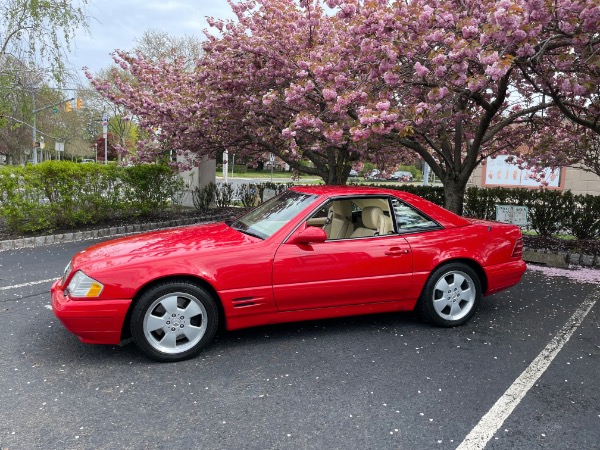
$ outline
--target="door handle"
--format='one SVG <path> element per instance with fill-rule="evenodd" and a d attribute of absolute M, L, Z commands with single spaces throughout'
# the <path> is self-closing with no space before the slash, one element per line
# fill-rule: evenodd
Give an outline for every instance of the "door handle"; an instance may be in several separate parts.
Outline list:
<path fill-rule="evenodd" d="M 384 252 L 385 255 L 390 256 L 401 256 L 405 254 L 407 254 L 411 251 L 409 249 L 393 248 L 390 249 Z"/>

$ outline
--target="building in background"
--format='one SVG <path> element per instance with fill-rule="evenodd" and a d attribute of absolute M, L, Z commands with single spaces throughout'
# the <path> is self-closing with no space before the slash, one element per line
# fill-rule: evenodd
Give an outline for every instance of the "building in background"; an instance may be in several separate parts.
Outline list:
<path fill-rule="evenodd" d="M 488 158 L 473 171 L 467 186 L 488 187 L 527 188 L 537 189 L 541 187 L 541 183 L 529 177 L 529 171 L 520 169 L 516 165 L 505 162 L 508 156 L 498 156 L 494 158 Z M 600 177 L 594 174 L 572 166 L 554 170 L 546 169 L 547 189 L 569 190 L 576 195 L 600 195 Z"/>

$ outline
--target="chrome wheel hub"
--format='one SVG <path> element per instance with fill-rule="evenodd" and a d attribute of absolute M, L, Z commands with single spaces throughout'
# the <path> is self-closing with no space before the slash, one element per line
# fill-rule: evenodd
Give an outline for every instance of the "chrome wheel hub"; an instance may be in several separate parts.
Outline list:
<path fill-rule="evenodd" d="M 436 312 L 442 319 L 453 321 L 461 319 L 469 313 L 473 307 L 476 296 L 476 290 L 475 285 L 472 279 L 467 273 L 460 271 L 453 271 L 447 273 L 437 281 L 433 291 L 433 305 Z"/>
<path fill-rule="evenodd" d="M 206 322 L 207 312 L 202 303 L 194 296 L 188 293 L 174 292 L 163 296 L 154 301 L 145 314 L 143 324 L 144 334 L 149 344 L 157 350 L 169 354 L 175 354 L 183 352 L 191 348 L 199 342 L 205 334 L 207 326 Z"/>

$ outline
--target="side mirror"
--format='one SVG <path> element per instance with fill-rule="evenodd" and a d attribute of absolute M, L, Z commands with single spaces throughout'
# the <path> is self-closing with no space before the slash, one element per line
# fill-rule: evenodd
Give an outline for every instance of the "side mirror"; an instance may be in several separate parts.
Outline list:
<path fill-rule="evenodd" d="M 299 232 L 288 240 L 287 244 L 302 244 L 321 243 L 327 241 L 327 234 L 323 229 L 318 227 L 308 226 L 303 230 Z"/>

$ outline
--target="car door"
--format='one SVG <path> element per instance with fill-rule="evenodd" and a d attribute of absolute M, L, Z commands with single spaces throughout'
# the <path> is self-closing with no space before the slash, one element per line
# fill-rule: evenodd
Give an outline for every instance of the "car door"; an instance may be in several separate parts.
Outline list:
<path fill-rule="evenodd" d="M 274 257 L 273 266 L 273 290 L 278 309 L 284 311 L 351 305 L 402 300 L 407 293 L 411 291 L 412 271 L 412 255 L 409 243 L 392 229 L 387 235 L 366 237 L 341 239 L 309 244 L 281 244 Z"/>

